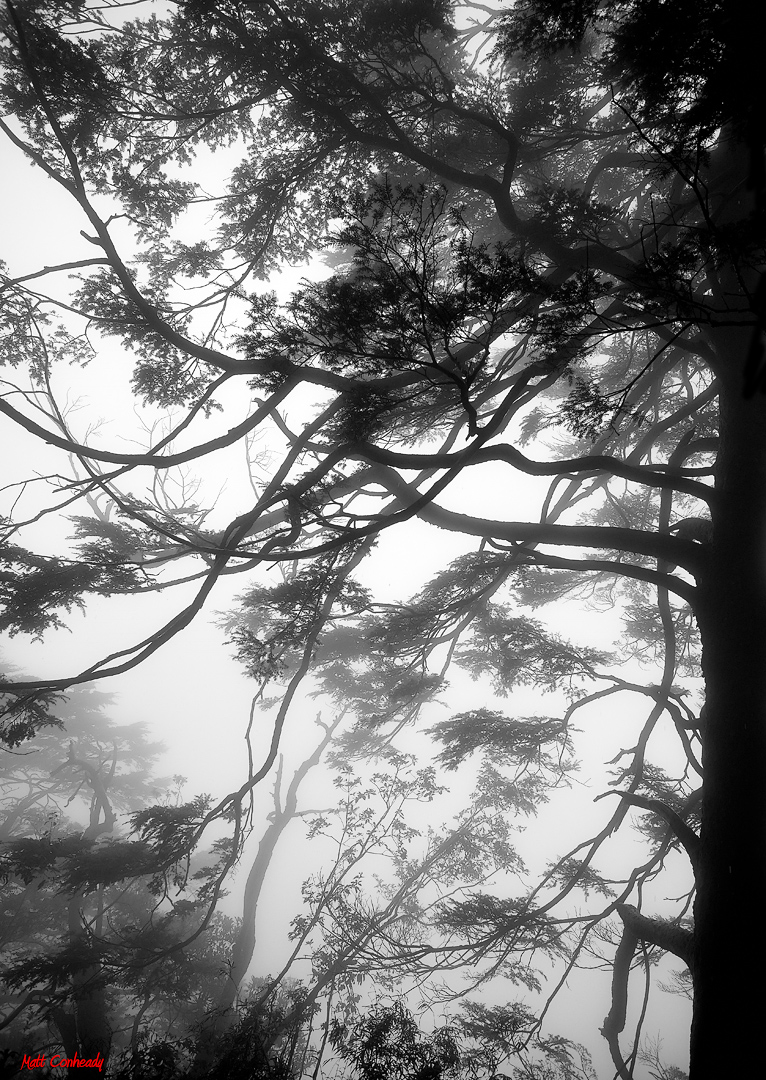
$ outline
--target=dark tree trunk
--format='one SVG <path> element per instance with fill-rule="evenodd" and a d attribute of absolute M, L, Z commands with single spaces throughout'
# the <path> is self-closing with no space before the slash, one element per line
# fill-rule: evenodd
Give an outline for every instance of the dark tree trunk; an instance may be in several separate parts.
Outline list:
<path fill-rule="evenodd" d="M 68 1075 L 81 1077 L 94 1076 L 104 1077 L 110 1054 L 112 1032 L 109 1020 L 103 975 L 99 965 L 95 964 L 76 972 L 72 985 L 73 1011 L 77 1045 L 77 1057 L 82 1061 L 100 1062 L 91 1066 L 74 1065 L 69 1068 Z M 81 922 L 80 904 L 82 899 L 78 897 L 70 901 L 68 914 L 71 940 L 75 942 L 85 940 L 85 935 Z"/>
<path fill-rule="evenodd" d="M 699 584 L 698 620 L 702 636 L 707 699 L 702 737 L 705 769 L 702 809 L 702 829 L 695 909 L 694 1012 L 691 1041 L 691 1080 L 720 1080 L 724 1077 L 755 1077 L 763 1074 L 764 1056 L 762 1026 L 766 1010 L 766 939 L 757 905 L 766 892 L 766 394 L 744 397 L 744 368 L 754 329 L 751 325 L 717 331 L 714 336 L 721 386 L 721 436 L 716 478 L 718 501 L 712 509 L 713 535 L 707 571 Z"/>

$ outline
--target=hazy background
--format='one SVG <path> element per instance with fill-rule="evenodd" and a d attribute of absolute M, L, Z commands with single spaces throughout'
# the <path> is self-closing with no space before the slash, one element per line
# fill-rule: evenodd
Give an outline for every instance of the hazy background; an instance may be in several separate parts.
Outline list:
<path fill-rule="evenodd" d="M 144 722 L 168 747 L 157 774 L 186 776 L 185 797 L 208 791 L 216 800 L 247 779 L 246 729 L 255 686 L 233 660 L 215 620 L 254 579 L 236 574 L 220 580 L 209 605 L 192 624 L 132 673 L 98 682 L 98 689 L 115 696 L 109 714 L 120 723 Z M 633 742 L 646 713 L 622 696 L 582 712 L 577 748 L 582 764 L 578 786 L 542 808 L 518 843 L 531 873 L 598 828 L 613 804 L 592 802 L 607 787 L 603 763 Z M 130 598 L 92 599 L 85 612 L 64 617 L 71 629 L 46 633 L 40 643 L 17 638 L 1 642 L 4 660 L 32 676 L 56 677 L 82 670 L 100 657 L 151 633 L 193 596 L 194 584 L 160 593 Z M 85 222 L 74 219 L 71 203 L 6 144 L 0 150 L 0 212 L 2 216 L 2 257 L 15 275 L 33 271 L 41 265 L 92 255 L 92 247 L 78 235 Z M 68 403 L 74 432 L 83 439 L 102 420 L 88 441 L 139 450 L 150 425 L 162 419 L 160 411 L 134 406 L 129 389 L 130 365 L 117 344 L 109 343 L 87 368 L 58 369 L 53 380 L 61 404 Z M 414 521 L 384 534 L 376 552 L 356 576 L 383 600 L 404 600 L 449 560 L 472 545 L 462 538 Z M 300 910 L 300 882 L 322 863 L 321 843 L 307 844 L 300 819 L 290 826 L 277 852 L 258 912 L 258 944 L 252 975 L 277 971 L 287 953 L 289 920 Z M 611 1004 L 609 972 L 575 973 L 549 1012 L 549 1029 L 584 1043 L 592 1053 L 599 1077 L 610 1077 L 614 1070 L 598 1030 Z M 498 469 L 496 481 L 477 484 L 474 475 L 461 477 L 440 501 L 449 508 L 486 513 L 501 500 L 515 519 L 537 518 L 546 482 L 520 478 L 506 488 L 508 471 Z M 245 456 L 239 445 L 192 464 L 190 472 L 201 481 L 200 504 L 215 506 L 208 523 L 226 522 L 233 507 L 248 506 Z M 61 454 L 5 421 L 0 426 L 3 484 L 61 468 Z M 655 991 L 643 1035 L 663 1035 L 665 1060 L 686 1066 L 690 1004 L 677 997 Z M 544 622 L 579 643 L 609 648 L 620 630 L 615 612 L 586 612 L 581 604 L 564 603 Z M 280 747 L 285 757 L 285 781 L 321 735 L 313 720 L 321 706 L 301 693 L 289 715 Z M 495 702 L 491 688 L 454 674 L 451 694 L 424 714 L 429 724 L 459 710 Z M 249 402 L 228 391 L 221 398 L 226 410 L 194 425 L 191 438 L 210 438 L 245 418 Z M 534 693 L 521 689 L 499 706 L 511 714 L 544 711 L 554 715 L 565 699 Z M 30 528 L 20 539 L 55 554 L 68 540 L 49 516 Z M 327 775 L 316 771 L 305 786 L 300 806 L 320 809 L 334 801 Z M 241 891 L 259 836 L 257 827 L 222 910 L 240 915 Z M 251 741 L 256 769 L 266 755 L 272 732 L 270 714 L 257 712 Z M 633 865 L 631 833 L 626 828 L 608 850 L 614 866 L 599 864 L 604 873 Z M 226 165 L 219 153 L 216 163 L 201 157 L 194 174 L 208 189 L 215 186 Z M 448 775 L 454 793 L 437 804 L 444 818 L 461 805 L 469 779 Z M 287 293 L 304 273 L 323 274 L 327 269 L 320 265 L 289 269 L 270 286 Z M 271 803 L 271 776 L 255 793 L 264 828 Z M 495 981 L 487 998 L 500 1002 L 519 996 L 521 989 Z M 23 496 L 28 510 L 50 493 L 29 489 Z M 412 746 L 423 756 L 433 744 L 413 735 Z M 652 737 L 652 760 L 661 761 L 660 734 Z M 647 898 L 658 915 L 663 913 L 663 895 Z M 641 989 L 633 989 L 632 1009 L 640 1007 Z M 635 664 L 635 681 L 652 681 Z M 680 893 L 685 871 L 679 860 L 678 879 Z M 268 456 L 268 446 L 255 447 Z"/>

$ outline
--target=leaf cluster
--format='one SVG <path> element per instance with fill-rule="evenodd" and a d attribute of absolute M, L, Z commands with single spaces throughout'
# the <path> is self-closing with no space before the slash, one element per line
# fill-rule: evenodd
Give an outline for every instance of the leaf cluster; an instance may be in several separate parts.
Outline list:
<path fill-rule="evenodd" d="M 533 765 L 553 768 L 556 761 L 560 763 L 571 750 L 571 737 L 563 720 L 545 717 L 511 718 L 485 708 L 479 708 L 455 715 L 448 720 L 439 722 L 430 729 L 431 738 L 445 747 L 436 758 L 441 764 L 452 772 L 473 753 L 480 752 L 492 758 L 493 762 L 512 765 L 518 768 L 528 768 Z"/>
<path fill-rule="evenodd" d="M 116 562 L 100 564 L 72 559 L 37 555 L 17 545 L 5 544 L 0 550 L 0 600 L 4 609 L 0 618 L 0 629 L 7 631 L 10 636 L 22 633 L 40 641 L 44 632 L 64 625 L 58 613 L 58 608 L 70 612 L 75 608 L 84 609 L 84 594 L 91 593 L 109 595 L 133 591 L 137 581 L 135 569 Z"/>

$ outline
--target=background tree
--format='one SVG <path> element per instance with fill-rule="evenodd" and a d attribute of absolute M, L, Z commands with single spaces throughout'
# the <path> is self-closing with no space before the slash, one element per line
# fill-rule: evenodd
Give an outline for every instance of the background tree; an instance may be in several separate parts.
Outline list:
<path fill-rule="evenodd" d="M 752 28 L 741 4 L 521 3 L 506 10 L 423 2 L 250 4 L 189 0 L 161 19 L 130 22 L 89 4 L 6 3 L 3 108 L 16 118 L 1 129 L 77 205 L 85 226 L 69 261 L 3 280 L 4 360 L 30 373 L 0 401 L 5 417 L 76 458 L 80 474 L 52 479 L 60 503 L 101 495 L 115 507 L 113 520 L 84 522 L 80 547 L 63 557 L 21 546 L 17 531 L 41 512 L 16 505 L 6 528 L 6 629 L 39 634 L 90 593 L 138 592 L 190 579 L 181 562 L 190 554 L 203 563 L 196 596 L 160 629 L 69 678 L 7 681 L 9 740 L 43 721 L 44 695 L 137 665 L 195 618 L 221 576 L 281 563 L 302 568 L 285 586 L 295 602 L 289 628 L 277 619 L 265 635 L 240 626 L 234 644 L 259 679 L 290 675 L 264 765 L 207 816 L 232 814 L 273 764 L 288 709 L 328 627 L 375 602 L 351 578 L 379 535 L 414 518 L 472 539 L 477 549 L 376 629 L 388 662 L 428 678 L 440 646 L 506 685 L 525 670 L 583 671 L 582 662 L 494 592 L 537 606 L 587 585 L 623 602 L 642 650 L 659 650 L 658 684 L 637 689 L 652 702 L 642 734 L 621 768 L 619 801 L 557 897 L 564 900 L 632 806 L 660 817 L 665 845 L 681 844 L 695 875 L 694 932 L 651 918 L 624 901 L 615 908 L 625 929 L 615 955 L 612 1005 L 604 1027 L 620 1075 L 629 1075 L 619 1044 L 629 963 L 636 950 L 673 948 L 688 962 L 695 982 L 691 1076 L 756 1075 L 761 1056 L 755 1035 L 765 1002 L 748 974 L 765 960 L 759 940 L 737 947 L 743 897 L 765 891 L 766 615 L 763 351 L 764 182 L 762 93 Z M 136 356 L 134 388 L 149 403 L 187 407 L 186 417 L 142 454 L 77 440 L 51 389 L 55 361 L 87 357 L 109 337 Z M 131 470 L 177 467 L 245 439 L 260 427 L 270 435 L 274 463 L 246 507 L 222 522 L 181 515 L 131 490 Z M 198 194 L 183 172 L 195 151 L 238 141 L 244 145 L 219 204 L 218 233 L 189 243 L 174 228 Z M 468 473 L 509 492 L 517 474 L 552 478 L 533 520 L 518 520 L 512 495 L 482 513 L 459 513 L 448 502 Z M 285 305 L 255 289 L 257 276 L 332 242 L 349 258 L 324 282 L 304 285 Z M 452 763 L 475 745 L 503 746 L 518 728 L 476 709 L 437 732 Z M 672 727 L 691 771 L 704 756 L 705 784 L 660 776 L 648 761 L 647 745 L 659 724 Z M 235 378 L 252 388 L 250 413 L 223 433 L 188 445 L 188 438 Z M 677 685 L 700 634 L 705 704 L 689 708 Z M 494 908 L 498 934 L 540 916 L 540 893 L 533 890 L 521 916 Z M 82 278 L 73 296 L 41 293 L 42 283 L 74 269 Z M 544 437 L 551 428 L 574 437 L 558 447 Z"/>
<path fill-rule="evenodd" d="M 636 747 L 617 756 L 629 758 L 611 782 L 633 784 L 638 760 L 640 781 L 622 797 L 652 814 L 643 824 L 645 851 L 625 878 L 605 877 L 595 869 L 624 813 L 619 809 L 598 833 L 552 861 L 537 883 L 519 892 L 510 884 L 524 872 L 516 847 L 526 819 L 571 782 L 576 763 L 571 759 L 573 722 L 591 702 L 639 693 L 654 705 L 659 688 L 632 683 L 598 667 L 609 657 L 577 648 L 547 632 L 538 621 L 510 615 L 508 605 L 487 601 L 469 633 L 463 624 L 460 641 L 450 641 L 449 627 L 462 624 L 479 596 L 508 585 L 495 575 L 508 575 L 508 561 L 490 555 L 460 559 L 405 605 L 387 605 L 384 614 L 354 616 L 350 624 L 326 634 L 314 660 L 318 687 L 350 721 L 331 754 L 347 796 L 338 813 L 339 856 L 332 871 L 303 887 L 311 910 L 297 921 L 296 953 L 311 935 L 315 982 L 307 1000 L 328 989 L 337 994 L 340 972 L 392 994 L 404 979 L 421 988 L 440 973 L 466 972 L 475 988 L 497 977 L 540 991 L 547 974 L 546 957 L 567 965 L 552 993 L 560 989 L 573 967 L 592 953 L 594 928 L 614 912 L 637 931 L 629 952 L 619 947 L 620 934 L 609 936 L 609 963 L 616 947 L 615 1002 L 603 1027 L 616 1054 L 625 1019 L 625 993 L 639 933 L 646 943 L 637 961 L 648 964 L 666 949 L 688 964 L 690 934 L 683 921 L 692 893 L 679 908 L 680 921 L 651 920 L 626 903 L 633 892 L 648 889 L 673 849 L 693 848 L 695 835 L 685 821 L 698 823 L 698 792 L 684 776 L 673 777 L 641 757 L 656 717 L 653 706 Z M 445 685 L 445 679 L 424 673 L 424 655 L 450 644 L 451 663 L 493 683 L 501 696 L 524 684 L 549 692 L 568 686 L 570 700 L 564 714 L 510 718 L 500 709 L 475 709 L 431 726 L 431 735 L 443 748 L 435 763 L 447 770 L 468 767 L 469 758 L 480 757 L 467 784 L 472 794 L 444 831 L 429 828 L 426 847 L 419 840 L 410 810 L 397 825 L 389 855 L 394 880 L 361 878 L 365 858 L 375 853 L 378 818 L 371 797 L 401 798 L 404 762 L 392 743 L 405 724 L 411 725 Z M 246 598 L 238 625 L 249 632 L 243 659 L 276 651 L 292 593 L 278 586 L 268 602 L 264 589 Z M 693 764 L 697 760 L 685 726 L 692 719 L 679 688 L 673 688 L 671 704 L 678 714 L 678 732 Z M 547 575 L 533 592 L 528 573 L 514 577 L 513 592 L 529 598 L 542 587 L 561 583 Z M 357 774 L 367 759 L 378 762 L 378 773 L 366 791 Z M 330 818 L 326 812 L 316 822 L 315 838 L 328 831 Z M 296 653 L 280 652 L 287 679 Z M 582 685 L 594 681 L 601 687 L 588 693 Z M 531 1042 L 540 1022 L 528 1031 Z"/>
<path fill-rule="evenodd" d="M 150 770 L 162 746 L 149 742 L 144 725 L 118 726 L 105 713 L 109 698 L 85 687 L 72 692 L 66 711 L 59 715 L 68 731 L 46 730 L 27 745 L 25 755 L 5 756 L 2 783 L 2 868 L 4 1014 L 1 1021 L 4 1045 L 34 1058 L 40 1053 L 102 1061 L 90 1071 L 99 1076 L 112 1058 L 138 1059 L 144 1045 L 187 1037 L 211 1008 L 233 926 L 218 917 L 205 940 L 180 948 L 200 922 L 192 916 L 204 905 L 206 871 L 199 870 L 197 887 L 185 888 L 191 870 L 178 860 L 169 861 L 148 843 L 132 839 L 119 821 L 140 805 L 142 814 L 166 791 L 159 813 L 171 810 L 179 822 L 181 776 L 175 778 L 175 791 L 168 791 L 169 782 L 152 776 Z"/>
<path fill-rule="evenodd" d="M 372 1008 L 350 1028 L 339 1023 L 334 1027 L 331 1038 L 342 1059 L 353 1067 L 352 1075 L 364 1080 L 392 1077 L 402 1080 L 438 1080 L 443 1077 L 502 1077 L 496 1066 L 512 1054 L 523 1053 L 526 1048 L 525 1026 L 533 1026 L 533 1018 L 520 1007 L 489 1009 L 466 1005 L 452 1026 L 438 1029 L 428 1036 L 422 1035 L 403 1001 L 396 1001 L 392 1006 Z M 594 1076 L 587 1053 L 582 1047 L 554 1038 L 543 1044 L 544 1059 L 524 1057 L 522 1063 L 513 1067 L 513 1080 L 591 1080 Z"/>

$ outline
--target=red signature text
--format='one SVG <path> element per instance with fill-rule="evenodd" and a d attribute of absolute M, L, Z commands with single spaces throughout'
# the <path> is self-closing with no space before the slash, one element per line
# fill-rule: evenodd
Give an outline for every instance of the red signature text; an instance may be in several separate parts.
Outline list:
<path fill-rule="evenodd" d="M 103 1062 L 103 1057 L 98 1053 L 95 1058 L 81 1059 L 75 1051 L 74 1057 L 67 1057 L 63 1055 L 55 1054 L 51 1056 L 49 1062 L 44 1054 L 40 1054 L 33 1058 L 25 1054 L 20 1068 L 35 1069 L 48 1065 L 52 1068 L 95 1068 L 102 1072 Z"/>

